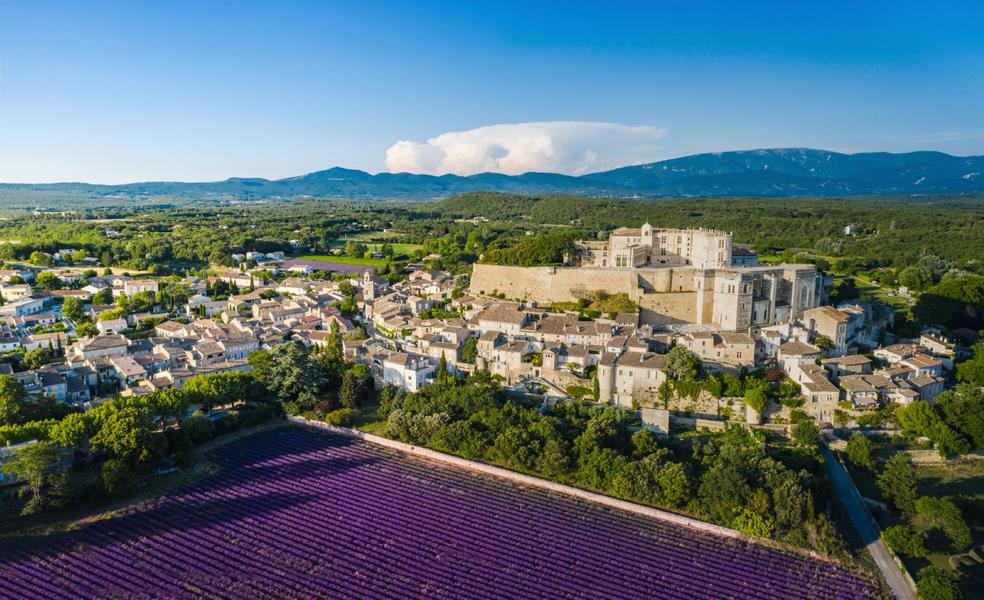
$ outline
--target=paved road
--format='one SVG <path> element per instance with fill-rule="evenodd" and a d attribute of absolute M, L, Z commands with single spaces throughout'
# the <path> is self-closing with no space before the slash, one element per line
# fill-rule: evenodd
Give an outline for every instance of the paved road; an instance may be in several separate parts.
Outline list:
<path fill-rule="evenodd" d="M 846 507 L 853 524 L 891 589 L 895 597 L 900 600 L 916 600 L 916 595 L 881 539 L 881 534 L 877 524 L 873 522 L 863 503 L 860 495 L 844 468 L 831 452 L 825 443 L 821 447 L 828 471 L 842 501 Z"/>

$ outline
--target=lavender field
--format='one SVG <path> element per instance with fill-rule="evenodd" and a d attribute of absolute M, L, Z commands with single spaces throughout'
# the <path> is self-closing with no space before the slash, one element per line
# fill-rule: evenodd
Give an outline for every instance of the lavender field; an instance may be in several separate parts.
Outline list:
<path fill-rule="evenodd" d="M 876 591 L 862 578 L 836 565 L 759 546 L 698 533 L 540 490 L 534 490 L 401 455 L 371 445 L 304 428 L 289 426 L 261 431 L 221 447 L 212 454 L 222 470 L 160 500 L 132 508 L 124 514 L 36 540 L 0 543 L 0 598 L 307 598 L 860 598 L 875 597 Z"/>

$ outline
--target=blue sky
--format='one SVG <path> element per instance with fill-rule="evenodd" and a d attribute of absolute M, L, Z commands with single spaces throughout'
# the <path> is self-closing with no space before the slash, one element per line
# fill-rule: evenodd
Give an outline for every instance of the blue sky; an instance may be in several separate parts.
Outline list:
<path fill-rule="evenodd" d="M 830 2 L 821 3 L 573 2 L 88 2 L 0 1 L 0 181 L 58 181 L 211 180 L 234 176 L 284 177 L 338 165 L 369 170 L 408 169 L 424 172 L 533 169 L 580 172 L 701 152 L 762 147 L 806 146 L 845 151 L 936 149 L 960 155 L 984 152 L 984 3 Z"/>

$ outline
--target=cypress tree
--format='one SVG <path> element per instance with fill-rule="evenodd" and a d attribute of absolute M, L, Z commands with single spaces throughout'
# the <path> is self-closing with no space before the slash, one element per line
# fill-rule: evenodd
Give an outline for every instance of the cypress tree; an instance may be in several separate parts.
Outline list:
<path fill-rule="evenodd" d="M 447 362 L 443 351 L 439 359 L 437 371 L 437 383 L 445 383 L 448 381 L 447 366 Z"/>

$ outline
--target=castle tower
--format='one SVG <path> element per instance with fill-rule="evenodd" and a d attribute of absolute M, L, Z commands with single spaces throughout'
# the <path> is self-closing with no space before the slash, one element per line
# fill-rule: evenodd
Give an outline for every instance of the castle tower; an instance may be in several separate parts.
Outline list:
<path fill-rule="evenodd" d="M 363 292 L 364 300 L 371 302 L 375 299 L 376 295 L 375 282 L 372 275 L 369 271 L 363 272 Z"/>
<path fill-rule="evenodd" d="M 611 403 L 613 394 L 615 373 L 614 357 L 608 356 L 598 364 L 596 375 L 598 379 L 599 389 L 599 402 L 604 404 Z"/>

